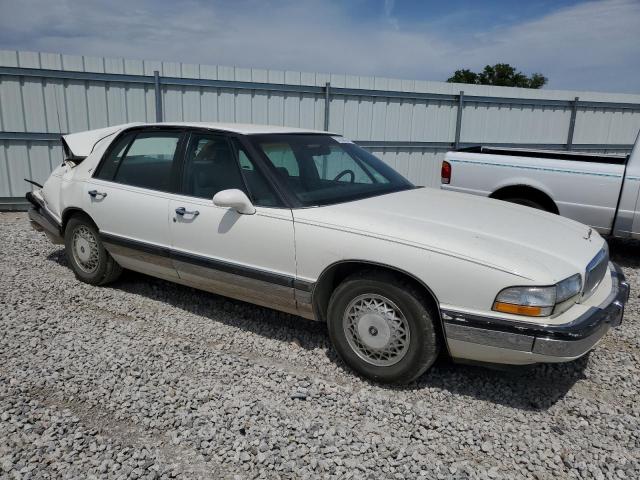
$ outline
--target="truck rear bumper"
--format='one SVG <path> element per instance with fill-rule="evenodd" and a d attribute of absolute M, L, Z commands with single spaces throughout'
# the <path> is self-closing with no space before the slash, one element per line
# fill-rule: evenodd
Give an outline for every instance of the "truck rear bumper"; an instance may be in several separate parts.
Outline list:
<path fill-rule="evenodd" d="M 465 313 L 443 310 L 442 314 L 448 346 L 453 357 L 463 359 L 495 363 L 514 364 L 527 364 L 543 362 L 560 362 L 573 360 L 587 353 L 602 339 L 609 329 L 620 325 L 629 295 L 629 285 L 625 280 L 624 275 L 617 265 L 610 263 L 609 267 L 612 278 L 612 289 L 605 301 L 597 307 L 593 307 L 571 322 L 559 325 L 537 325 L 529 323 L 522 323 L 496 318 L 474 316 Z"/>

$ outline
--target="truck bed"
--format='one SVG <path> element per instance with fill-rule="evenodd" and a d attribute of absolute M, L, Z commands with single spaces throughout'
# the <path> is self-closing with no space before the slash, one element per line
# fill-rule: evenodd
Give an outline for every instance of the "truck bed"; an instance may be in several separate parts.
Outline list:
<path fill-rule="evenodd" d="M 539 208 L 573 219 L 593 227 L 602 234 L 608 234 L 612 231 L 625 171 L 625 157 L 537 150 L 488 147 L 447 152 L 444 160 L 450 164 L 450 183 L 441 185 L 443 189 L 484 196 L 530 205 L 535 204 Z"/>
<path fill-rule="evenodd" d="M 603 154 L 547 150 L 510 148 L 486 146 L 478 145 L 458 149 L 454 151 L 461 152 L 496 155 L 525 157 L 546 158 L 557 160 L 602 163 L 620 165 L 625 165 L 630 155 Z"/>

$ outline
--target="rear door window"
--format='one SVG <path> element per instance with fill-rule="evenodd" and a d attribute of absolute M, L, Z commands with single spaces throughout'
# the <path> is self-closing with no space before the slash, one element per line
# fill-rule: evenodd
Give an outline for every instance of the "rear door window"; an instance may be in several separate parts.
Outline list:
<path fill-rule="evenodd" d="M 142 132 L 136 134 L 132 142 L 125 137 L 121 143 L 116 144 L 105 159 L 97 177 L 106 180 L 111 180 L 117 183 L 166 192 L 171 191 L 171 182 L 173 166 L 181 134 L 177 132 Z"/>
<path fill-rule="evenodd" d="M 130 133 L 121 136 L 111 148 L 102 162 L 95 176 L 97 178 L 110 181 L 113 180 L 115 173 L 127 149 L 135 135 L 135 133 Z"/>

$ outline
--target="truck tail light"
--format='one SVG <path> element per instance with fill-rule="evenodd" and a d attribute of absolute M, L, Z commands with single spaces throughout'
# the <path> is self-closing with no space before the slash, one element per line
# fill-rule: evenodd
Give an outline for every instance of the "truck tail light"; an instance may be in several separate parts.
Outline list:
<path fill-rule="evenodd" d="M 450 184 L 451 178 L 452 169 L 450 163 L 446 161 L 442 161 L 441 174 L 441 183 L 444 184 Z"/>

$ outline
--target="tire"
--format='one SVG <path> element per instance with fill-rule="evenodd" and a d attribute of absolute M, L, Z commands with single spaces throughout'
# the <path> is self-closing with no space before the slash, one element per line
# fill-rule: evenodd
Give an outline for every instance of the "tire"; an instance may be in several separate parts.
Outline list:
<path fill-rule="evenodd" d="M 115 281 L 122 272 L 122 268 L 111 256 L 106 250 L 101 242 L 97 228 L 89 218 L 83 215 L 75 215 L 67 223 L 64 234 L 65 240 L 65 250 L 67 259 L 78 280 L 93 285 L 104 285 Z"/>
<path fill-rule="evenodd" d="M 511 198 L 507 198 L 503 199 L 504 201 L 521 205 L 540 210 L 546 211 L 550 211 L 546 207 L 534 200 L 528 198 L 520 197 L 515 197 Z"/>
<path fill-rule="evenodd" d="M 355 274 L 344 280 L 335 290 L 330 299 L 328 311 L 328 327 L 330 338 L 339 355 L 347 365 L 361 375 L 376 382 L 404 384 L 413 381 L 428 369 L 438 357 L 441 343 L 435 326 L 436 316 L 423 299 L 424 295 L 411 284 L 389 273 L 372 271 Z M 393 311 L 394 322 L 389 322 L 390 315 L 381 316 L 379 311 Z M 397 342 L 389 341 L 395 331 Z"/>

